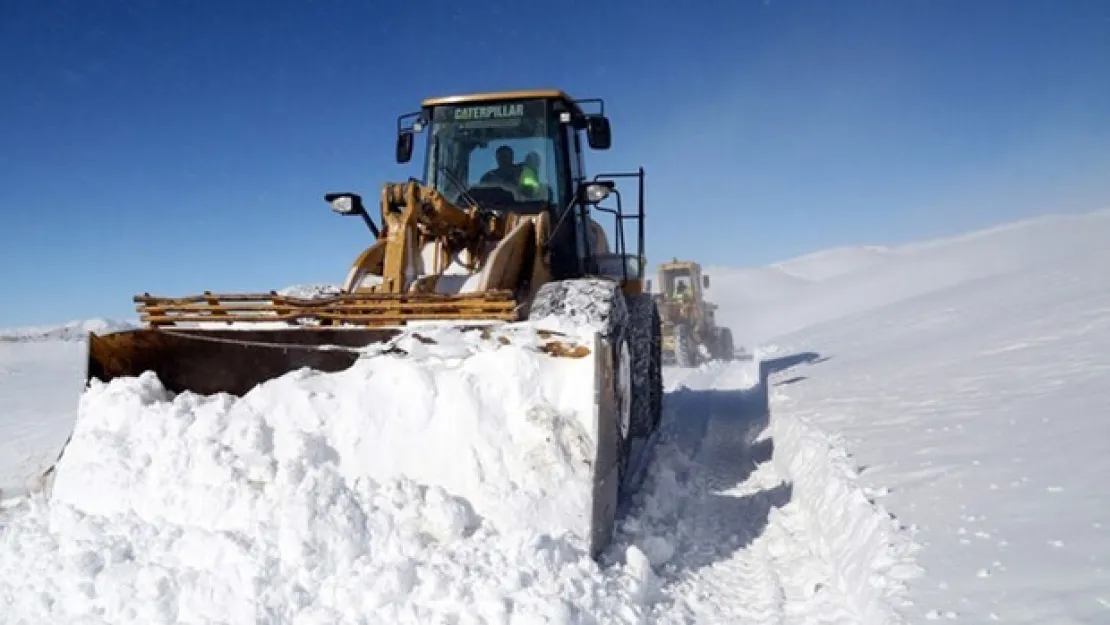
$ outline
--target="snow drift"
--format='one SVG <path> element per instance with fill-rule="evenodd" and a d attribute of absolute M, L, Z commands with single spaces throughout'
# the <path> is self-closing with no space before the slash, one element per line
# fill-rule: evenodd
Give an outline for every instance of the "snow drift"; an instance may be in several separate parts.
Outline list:
<path fill-rule="evenodd" d="M 904 613 L 913 623 L 938 619 L 982 623 L 1102 622 L 1110 619 L 1110 535 L 1105 517 L 1110 505 L 1102 477 L 1110 471 L 1110 430 L 1106 416 L 1110 391 L 1110 210 L 1087 214 L 1042 218 L 939 241 L 899 247 L 899 257 L 844 278 L 842 290 L 820 283 L 807 287 L 806 305 L 792 309 L 793 331 L 776 336 L 780 354 L 811 351 L 820 357 L 772 377 L 772 433 L 778 461 L 794 479 L 798 501 L 814 510 L 815 531 L 826 535 L 819 543 L 841 563 L 859 563 L 863 557 L 891 564 L 879 584 L 861 584 L 855 597 L 888 598 L 909 570 L 893 556 L 905 548 L 881 538 L 903 524 L 921 548 L 914 557 L 927 576 L 910 584 Z M 860 525 L 851 510 L 872 506 L 897 515 L 897 523 L 879 519 Z M 855 564 L 841 576 L 845 586 L 857 583 L 866 569 Z M 865 490 L 842 498 L 853 482 Z M 815 470 L 830 461 L 836 471 Z M 896 551 L 878 548 L 887 541 Z"/>
<path fill-rule="evenodd" d="M 347 371 L 328 375 L 301 370 L 263 384 L 241 398 L 167 393 L 152 374 L 94 384 L 82 398 L 75 434 L 57 468 L 50 501 L 25 499 L 0 530 L 0 599 L 5 618 L 58 622 L 159 623 L 277 623 L 580 622 L 579 610 L 607 622 L 635 622 L 638 573 L 602 575 L 588 555 L 584 537 L 576 533 L 592 485 L 588 479 L 594 433 L 589 429 L 593 370 L 588 359 L 554 358 L 542 353 L 536 331 L 520 326 L 495 332 L 424 329 L 393 344 L 410 353 L 407 359 L 383 353 L 366 357 Z"/>

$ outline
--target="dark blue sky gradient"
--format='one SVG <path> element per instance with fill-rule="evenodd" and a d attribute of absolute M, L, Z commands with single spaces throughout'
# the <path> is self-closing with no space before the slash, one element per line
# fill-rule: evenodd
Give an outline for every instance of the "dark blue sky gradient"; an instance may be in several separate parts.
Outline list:
<path fill-rule="evenodd" d="M 1050 211 L 1088 210 L 1110 205 L 1110 3 L 1099 0 L 808 0 L 669 2 L 345 2 L 337 0 L 263 2 L 71 0 L 0 2 L 0 326 L 131 314 L 133 293 L 268 289 L 308 281 L 338 282 L 370 236 L 357 221 L 333 216 L 321 199 L 326 190 L 353 189 L 374 200 L 382 182 L 420 174 L 392 161 L 396 115 L 416 109 L 423 97 L 481 90 L 558 86 L 578 97 L 605 97 L 615 131 L 612 151 L 587 155 L 591 170 L 648 169 L 648 260 L 690 255 L 708 264 L 755 265 L 826 247 L 862 243 L 893 243 L 936 236 Z"/>

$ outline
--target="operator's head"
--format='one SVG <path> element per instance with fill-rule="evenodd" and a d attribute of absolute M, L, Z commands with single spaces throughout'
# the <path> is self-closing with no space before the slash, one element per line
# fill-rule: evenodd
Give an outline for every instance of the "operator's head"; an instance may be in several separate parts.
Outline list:
<path fill-rule="evenodd" d="M 506 168 L 512 166 L 514 162 L 514 153 L 511 147 L 504 145 L 496 149 L 496 160 L 499 168 Z"/>
<path fill-rule="evenodd" d="M 538 171 L 540 163 L 540 157 L 537 151 L 530 151 L 525 158 L 525 163 L 534 170 Z"/>

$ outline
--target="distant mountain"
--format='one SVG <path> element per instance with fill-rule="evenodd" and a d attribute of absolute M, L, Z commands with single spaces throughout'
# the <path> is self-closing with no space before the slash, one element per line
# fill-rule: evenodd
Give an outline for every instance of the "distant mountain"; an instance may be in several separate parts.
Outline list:
<path fill-rule="evenodd" d="M 140 326 L 137 321 L 113 320 L 101 318 L 78 320 L 58 325 L 29 326 L 6 329 L 0 329 L 0 342 L 66 341 L 77 341 L 84 340 L 91 331 L 99 334 L 136 328 Z"/>

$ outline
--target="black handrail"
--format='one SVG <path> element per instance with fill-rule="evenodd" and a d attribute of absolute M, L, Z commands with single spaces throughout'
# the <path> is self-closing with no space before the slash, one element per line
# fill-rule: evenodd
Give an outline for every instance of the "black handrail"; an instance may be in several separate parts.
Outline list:
<path fill-rule="evenodd" d="M 593 208 L 615 215 L 616 229 L 616 243 L 618 255 L 625 256 L 626 252 L 623 223 L 626 219 L 638 219 L 637 240 L 638 279 L 643 279 L 645 274 L 645 212 L 644 187 L 645 174 L 643 166 L 634 172 L 624 172 L 602 173 L 597 174 L 593 177 L 593 181 L 622 178 L 637 178 L 638 184 L 638 207 L 635 215 L 624 215 L 621 192 L 614 187 L 613 192 L 617 199 L 617 206 L 616 210 L 598 205 Z M 627 279 L 627 264 L 623 266 L 624 278 Z"/>

